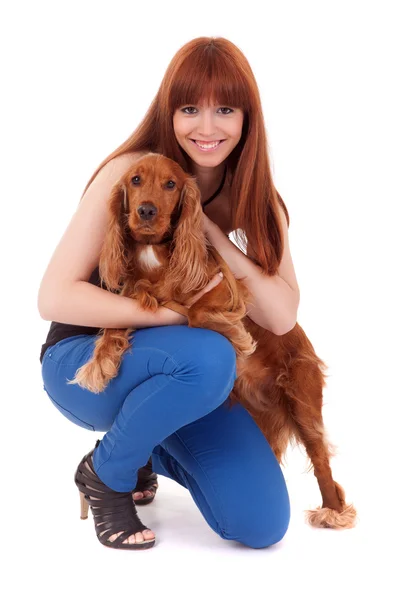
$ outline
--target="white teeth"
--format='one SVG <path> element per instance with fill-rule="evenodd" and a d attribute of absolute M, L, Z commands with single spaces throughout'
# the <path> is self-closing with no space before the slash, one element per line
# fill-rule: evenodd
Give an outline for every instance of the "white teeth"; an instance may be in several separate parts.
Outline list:
<path fill-rule="evenodd" d="M 197 141 L 194 142 L 199 146 L 204 149 L 209 149 L 217 147 L 220 143 L 220 141 L 217 142 L 212 144 L 202 144 Z"/>

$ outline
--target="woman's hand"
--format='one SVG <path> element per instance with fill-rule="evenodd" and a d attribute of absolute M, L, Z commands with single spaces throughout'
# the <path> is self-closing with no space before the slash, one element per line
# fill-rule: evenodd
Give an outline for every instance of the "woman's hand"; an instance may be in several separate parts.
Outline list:
<path fill-rule="evenodd" d="M 205 287 L 192 298 L 191 297 L 190 303 L 185 305 L 185 306 L 190 307 L 206 293 L 208 292 L 219 284 L 222 280 L 223 276 L 222 272 L 219 272 L 213 277 Z"/>
<path fill-rule="evenodd" d="M 173 310 L 166 307 L 160 307 L 158 311 L 160 315 L 160 321 L 159 325 L 165 325 L 188 324 L 188 318 L 182 314 L 178 313 Z M 215 287 L 221 282 L 223 277 L 222 273 L 214 276 L 203 289 L 190 299 L 190 303 L 183 305 L 189 308 L 206 293 L 213 289 Z"/>

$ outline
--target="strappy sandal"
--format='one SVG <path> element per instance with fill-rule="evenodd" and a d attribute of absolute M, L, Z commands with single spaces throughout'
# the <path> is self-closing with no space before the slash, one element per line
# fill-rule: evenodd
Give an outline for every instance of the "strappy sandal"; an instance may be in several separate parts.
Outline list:
<path fill-rule="evenodd" d="M 107 547 L 130 550 L 145 549 L 151 548 L 155 543 L 155 539 L 133 543 L 124 543 L 130 536 L 148 529 L 139 519 L 132 496 L 132 492 L 116 492 L 103 483 L 95 473 L 92 459 L 93 449 L 80 461 L 75 474 L 75 482 L 80 492 L 81 508 L 81 519 L 87 519 L 89 504 L 94 518 L 96 534 L 100 542 Z M 121 532 L 113 541 L 108 540 L 112 535 Z"/>
<path fill-rule="evenodd" d="M 154 500 L 155 496 L 158 486 L 158 479 L 157 474 L 153 472 L 152 467 L 152 462 L 150 457 L 146 465 L 138 469 L 138 475 L 137 484 L 135 488 L 132 493 L 132 495 L 138 492 L 150 491 L 154 495 L 150 496 L 144 496 L 143 498 L 134 500 L 136 505 L 146 505 L 150 503 Z"/>

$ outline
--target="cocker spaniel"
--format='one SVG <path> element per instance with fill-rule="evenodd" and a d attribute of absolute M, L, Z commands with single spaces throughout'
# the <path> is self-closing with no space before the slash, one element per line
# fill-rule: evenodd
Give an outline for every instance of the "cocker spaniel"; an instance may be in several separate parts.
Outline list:
<path fill-rule="evenodd" d="M 136 162 L 114 187 L 109 202 L 109 225 L 99 260 L 100 277 L 109 290 L 136 299 L 144 310 L 155 311 L 161 304 L 187 314 L 189 326 L 207 328 L 217 331 L 230 340 L 237 354 L 237 378 L 230 396 L 230 403 L 240 402 L 250 413 L 267 439 L 281 464 L 289 442 L 303 444 L 310 460 L 322 494 L 322 506 L 306 512 L 309 523 L 314 526 L 339 529 L 353 527 L 356 520 L 356 511 L 352 504 L 346 504 L 344 490 L 332 477 L 330 461 L 334 451 L 326 436 L 322 414 L 325 363 L 317 356 L 311 343 L 298 323 L 286 335 L 278 336 L 256 324 L 246 314 L 246 304 L 251 302 L 251 295 L 242 280 L 236 280 L 226 263 L 207 239 L 202 226 L 202 209 L 199 190 L 193 177 L 189 176 L 177 163 L 160 154 L 148 153 Z M 76 372 L 71 384 L 77 384 L 95 393 L 100 393 L 117 374 L 123 353 L 130 347 L 130 337 L 135 328 L 102 330 L 96 339 L 93 357 Z M 223 281 L 187 308 L 195 294 L 202 290 L 218 270 L 224 273 Z"/>

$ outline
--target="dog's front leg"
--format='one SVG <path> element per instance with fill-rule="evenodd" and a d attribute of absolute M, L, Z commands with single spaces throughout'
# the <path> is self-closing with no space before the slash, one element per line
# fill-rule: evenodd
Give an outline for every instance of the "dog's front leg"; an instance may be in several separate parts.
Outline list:
<path fill-rule="evenodd" d="M 133 292 L 130 297 L 137 300 L 139 304 L 144 310 L 148 310 L 154 312 L 158 309 L 159 303 L 156 297 L 156 291 L 155 287 L 153 283 L 146 279 L 139 279 L 135 284 L 133 288 Z"/>

